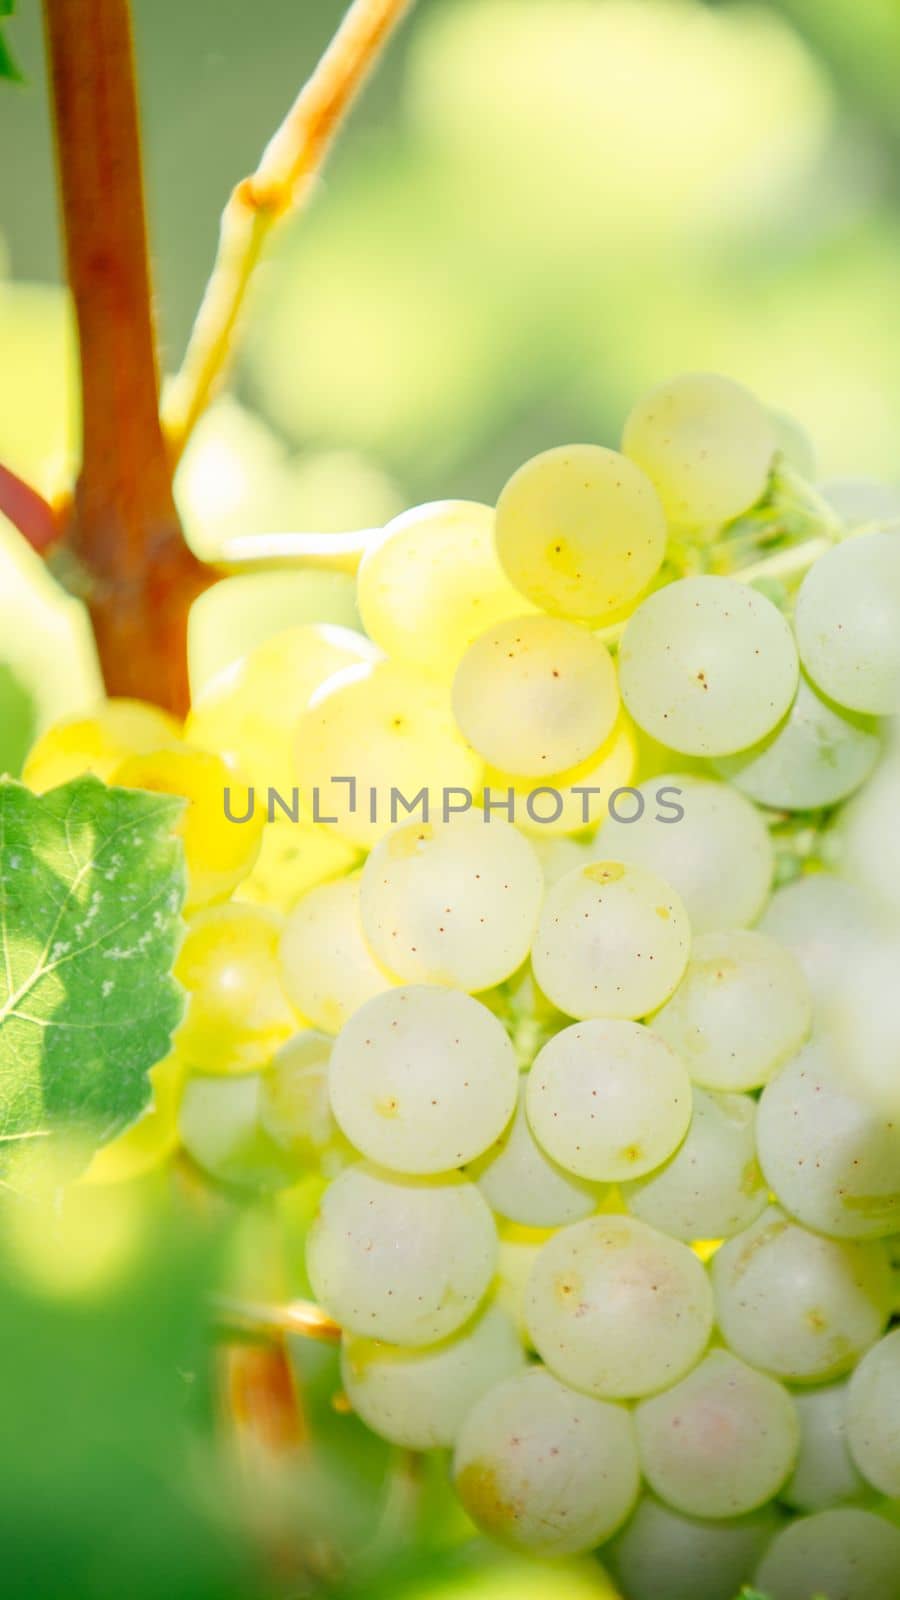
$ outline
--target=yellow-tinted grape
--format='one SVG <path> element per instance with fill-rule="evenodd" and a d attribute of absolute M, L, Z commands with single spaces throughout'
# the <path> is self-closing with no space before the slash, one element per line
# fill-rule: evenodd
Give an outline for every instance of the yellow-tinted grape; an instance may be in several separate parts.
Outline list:
<path fill-rule="evenodd" d="M 202 911 L 192 919 L 175 967 L 175 975 L 188 991 L 188 1010 L 177 1036 L 177 1048 L 192 1070 L 221 1075 L 264 1069 L 280 1045 L 296 1033 L 305 1020 L 293 1009 L 282 986 L 278 951 L 283 925 L 282 918 L 261 908 L 232 904 Z"/>
<path fill-rule="evenodd" d="M 51 726 L 32 747 L 24 767 L 23 781 L 36 792 L 44 792 L 90 772 L 109 783 L 114 771 L 128 755 L 139 754 L 179 744 L 182 729 L 176 719 L 151 704 L 124 698 L 113 698 L 101 703 L 91 716 L 65 719 Z"/>

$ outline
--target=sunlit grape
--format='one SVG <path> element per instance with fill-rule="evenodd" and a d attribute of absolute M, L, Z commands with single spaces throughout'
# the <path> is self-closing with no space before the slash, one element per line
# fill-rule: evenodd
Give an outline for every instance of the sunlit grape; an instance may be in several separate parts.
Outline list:
<path fill-rule="evenodd" d="M 597 445 L 574 445 L 551 449 L 533 458 L 518 470 L 504 488 L 498 501 L 496 533 L 498 555 L 507 575 L 520 592 L 551 613 L 587 621 L 605 619 L 636 599 L 655 576 L 663 559 L 666 535 L 665 522 L 657 495 L 644 473 L 622 455 Z"/>
<path fill-rule="evenodd" d="M 175 965 L 175 974 L 188 992 L 187 1012 L 177 1036 L 177 1045 L 192 1071 L 216 1074 L 232 1074 L 256 1070 L 267 1065 L 275 1050 L 296 1032 L 303 1020 L 291 1005 L 282 985 L 278 953 L 283 923 L 275 914 L 244 905 L 227 905 L 200 912 L 192 920 Z"/>
<path fill-rule="evenodd" d="M 838 704 L 859 712 L 881 715 L 900 713 L 900 542 L 894 532 L 874 532 L 849 539 L 826 552 L 815 562 L 802 583 L 796 606 L 796 631 L 801 660 L 814 684 Z"/>
<path fill-rule="evenodd" d="M 611 732 L 620 706 L 615 669 L 606 646 L 586 629 L 560 619 L 538 615 L 515 617 L 484 632 L 463 655 L 453 681 L 453 712 L 464 735 L 485 761 L 502 770 L 536 777 L 551 774 L 579 764 L 598 751 Z"/>
<path fill-rule="evenodd" d="M 92 715 L 69 718 L 53 724 L 32 746 L 24 766 L 23 781 L 37 792 L 44 792 L 85 773 L 92 773 L 108 782 L 116 769 L 128 755 L 144 754 L 180 743 L 182 729 L 176 719 L 153 705 L 133 699 L 113 698 L 101 702 Z"/>
<path fill-rule="evenodd" d="M 286 991 L 299 1012 L 327 1033 L 337 1033 L 363 1003 L 391 986 L 397 980 L 379 963 L 366 941 L 360 914 L 360 875 L 356 873 L 312 888 L 300 899 L 285 924 L 280 946 L 281 974 Z"/>

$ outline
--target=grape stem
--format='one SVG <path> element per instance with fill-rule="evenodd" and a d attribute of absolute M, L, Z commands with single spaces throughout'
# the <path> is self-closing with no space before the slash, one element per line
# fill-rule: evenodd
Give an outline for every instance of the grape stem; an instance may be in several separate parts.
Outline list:
<path fill-rule="evenodd" d="M 218 252 L 180 370 L 166 391 L 163 413 L 173 459 L 178 458 L 194 426 L 224 377 L 233 348 L 234 336 L 254 269 L 275 226 L 305 204 L 344 118 L 394 28 L 412 4 L 412 0 L 354 0 L 332 42 L 265 149 L 255 172 L 236 185 L 222 215 Z"/>
<path fill-rule="evenodd" d="M 269 1337 L 279 1340 L 286 1335 L 294 1335 L 325 1343 L 340 1343 L 342 1328 L 315 1303 L 297 1299 L 283 1304 L 247 1301 L 225 1296 L 217 1296 L 212 1303 L 217 1324 L 228 1334 L 240 1333 L 253 1337 Z"/>
<path fill-rule="evenodd" d="M 0 462 L 0 515 L 4 515 L 27 541 L 36 552 L 43 553 L 58 535 L 59 529 L 56 515 L 51 505 L 40 493 Z"/>

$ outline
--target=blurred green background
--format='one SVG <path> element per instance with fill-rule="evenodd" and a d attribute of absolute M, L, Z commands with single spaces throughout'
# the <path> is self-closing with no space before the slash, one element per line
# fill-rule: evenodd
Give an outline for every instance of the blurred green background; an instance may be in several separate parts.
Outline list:
<path fill-rule="evenodd" d="M 535 450 L 576 438 L 614 442 L 635 393 L 681 368 L 729 372 L 802 420 L 816 443 L 822 476 L 868 472 L 895 479 L 900 428 L 900 5 L 897 0 L 763 0 L 421 0 L 344 136 L 310 212 L 284 231 L 260 275 L 229 392 L 201 424 L 179 472 L 178 495 L 193 543 L 210 555 L 230 536 L 274 529 L 367 527 L 420 499 L 461 495 L 493 499 L 510 471 Z M 225 1487 L 201 1470 L 195 1346 L 204 1317 L 208 1252 L 174 1270 L 154 1252 L 100 1289 L 74 1301 L 1 1273 L 6 1372 L 15 1374 L 16 1407 L 3 1406 L 8 1448 L 0 1448 L 5 1559 L 23 1597 L 70 1600 L 128 1594 L 138 1600 L 262 1600 L 283 1590 L 245 1554 Z M 135 0 L 153 249 L 165 366 L 177 365 L 213 255 L 219 214 L 231 184 L 248 169 L 338 20 L 343 0 Z M 38 0 L 22 0 L 7 33 L 29 80 L 24 88 L 0 87 L 0 458 L 50 491 L 66 483 L 78 450 L 71 327 L 62 290 Z M 395 1546 L 381 1575 L 343 1593 L 479 1596 L 479 1600 L 585 1600 L 609 1592 L 592 1562 L 565 1575 L 493 1564 L 479 1545 L 446 1590 L 439 1552 L 464 1533 L 441 1510 L 423 1568 L 402 1574 Z M 37 599 L 43 576 L 26 562 L 6 526 L 0 533 L 0 657 L 16 659 L 12 629 L 25 583 Z M 42 594 L 61 710 L 97 691 L 82 645 L 62 643 L 59 603 Z M 335 1477 L 346 1496 L 348 1463 L 362 1447 L 346 1419 L 331 1420 Z M 19 703 L 0 675 L 0 723 L 23 749 L 33 729 L 14 729 Z M 353 1492 L 371 1503 L 390 1463 L 375 1452 Z M 335 1379 L 321 1378 L 325 1417 Z"/>
<path fill-rule="evenodd" d="M 421 0 L 342 141 L 311 211 L 282 235 L 258 283 L 230 395 L 200 429 L 178 487 L 194 542 L 211 551 L 222 537 L 264 528 L 335 528 L 380 522 L 405 503 L 448 494 L 491 498 L 528 452 L 576 437 L 614 441 L 635 392 L 677 369 L 704 367 L 729 372 L 802 419 L 816 442 L 823 475 L 868 472 L 894 477 L 900 426 L 900 100 L 900 7 L 895 0 L 807 0 L 706 4 L 699 0 Z M 218 216 L 230 186 L 252 163 L 343 10 L 338 0 L 135 0 L 160 325 L 168 368 L 179 359 L 214 249 Z M 9 32 L 31 84 L 0 95 L 0 253 L 9 285 L 55 284 L 59 260 L 37 0 L 24 0 Z M 63 469 L 66 443 L 65 313 L 56 295 L 7 286 L 0 294 L 0 455 L 54 483 Z"/>

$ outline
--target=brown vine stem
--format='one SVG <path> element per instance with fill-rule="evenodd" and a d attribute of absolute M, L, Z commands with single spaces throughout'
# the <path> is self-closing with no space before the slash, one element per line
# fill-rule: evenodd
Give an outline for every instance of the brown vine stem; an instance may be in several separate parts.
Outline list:
<path fill-rule="evenodd" d="M 253 1337 L 268 1337 L 277 1341 L 290 1334 L 326 1343 L 340 1343 L 341 1327 L 319 1307 L 312 1302 L 295 1300 L 283 1304 L 245 1301 L 221 1296 L 214 1299 L 213 1308 L 218 1325 L 229 1333 L 241 1333 Z"/>
<path fill-rule="evenodd" d="M 354 0 L 326 52 L 265 149 L 255 172 L 241 181 L 232 192 L 223 214 L 217 255 L 180 371 L 168 387 L 164 403 L 164 420 L 173 460 L 177 460 L 196 422 L 224 378 L 250 279 L 275 226 L 305 203 L 344 118 L 392 32 L 414 0 Z"/>
<path fill-rule="evenodd" d="M 42 553 L 58 537 L 59 529 L 57 517 L 51 505 L 41 494 L 9 469 L 0 464 L 0 512 L 14 525 L 35 551 Z"/>
<path fill-rule="evenodd" d="M 134 62 L 128 0 L 43 0 L 68 277 L 76 308 L 80 348 L 83 460 L 63 538 L 79 588 L 91 612 L 108 692 L 152 699 L 178 712 L 187 707 L 185 631 L 189 603 L 212 579 L 186 546 L 172 496 L 172 470 L 160 423 L 157 353 L 152 315 Z"/>

